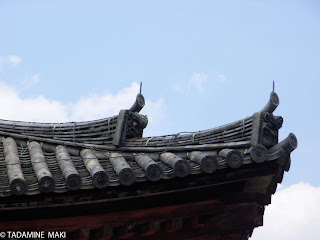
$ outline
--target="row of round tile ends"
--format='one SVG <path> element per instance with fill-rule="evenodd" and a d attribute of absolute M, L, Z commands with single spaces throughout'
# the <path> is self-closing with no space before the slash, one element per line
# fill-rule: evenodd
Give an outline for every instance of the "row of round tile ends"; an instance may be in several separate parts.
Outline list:
<path fill-rule="evenodd" d="M 17 145 L 13 138 L 8 137 L 3 140 L 5 163 L 6 164 L 10 190 L 14 195 L 23 195 L 27 190 L 27 184 L 24 178 L 21 168 Z M 37 178 L 40 192 L 51 193 L 55 188 L 55 181 L 47 165 L 41 145 L 37 142 L 33 141 L 28 143 L 29 151 L 33 170 Z M 55 151 L 56 159 L 66 183 L 66 187 L 70 190 L 78 190 L 81 186 L 82 180 L 74 165 L 67 148 L 61 145 L 57 145 Z M 109 186 L 109 176 L 100 164 L 98 159 L 93 151 L 89 149 L 82 149 L 80 155 L 87 170 L 92 178 L 92 184 L 97 188 L 101 189 Z M 108 153 L 108 158 L 122 185 L 128 186 L 134 183 L 136 178 L 134 172 L 121 154 L 117 152 Z M 145 171 L 147 178 L 151 181 L 157 181 L 162 178 L 163 170 L 160 165 L 155 162 L 148 154 L 140 153 L 136 153 L 134 157 L 139 166 Z M 187 160 L 182 159 L 173 153 L 166 152 L 160 154 L 159 159 L 164 163 L 168 165 L 173 169 L 175 176 L 180 177 L 186 177 L 190 172 L 190 165 Z M 217 170 L 218 166 L 217 156 L 203 153 L 199 151 L 192 151 L 187 154 L 188 158 L 193 162 L 199 164 L 202 172 L 211 173 Z M 240 167 L 243 163 L 243 156 L 240 151 L 229 149 L 224 149 L 219 152 L 219 156 L 225 159 L 228 166 L 234 168 Z"/>

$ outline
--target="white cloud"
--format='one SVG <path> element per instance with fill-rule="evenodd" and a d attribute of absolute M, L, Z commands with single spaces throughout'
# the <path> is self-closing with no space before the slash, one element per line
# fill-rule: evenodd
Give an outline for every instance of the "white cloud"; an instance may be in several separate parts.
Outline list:
<path fill-rule="evenodd" d="M 122 90 L 115 94 L 107 94 L 101 95 L 93 94 L 90 96 L 81 98 L 75 103 L 68 104 L 53 100 L 49 100 L 43 96 L 38 96 L 34 98 L 22 98 L 19 94 L 18 90 L 0 81 L 0 119 L 43 122 L 56 122 L 79 121 L 91 120 L 108 117 L 118 114 L 121 109 L 129 109 L 135 101 L 136 96 L 139 91 L 139 84 L 134 82 L 131 86 Z M 146 99 L 146 106 L 141 110 L 141 114 L 147 114 L 149 119 L 148 134 L 155 134 L 152 130 L 156 131 L 161 124 L 164 117 L 164 101 L 161 99 L 154 101 Z M 32 78 L 34 82 L 39 81 L 39 75 L 35 74 Z"/>
<path fill-rule="evenodd" d="M 127 109 L 131 107 L 135 100 L 136 96 L 139 91 L 139 84 L 134 82 L 131 86 L 120 91 L 114 95 L 110 94 L 100 95 L 93 94 L 87 97 L 82 97 L 79 101 L 74 104 L 70 104 L 70 115 L 72 119 L 89 120 L 95 118 L 101 118 L 113 115 L 118 114 L 120 109 Z"/>
<path fill-rule="evenodd" d="M 165 104 L 163 99 L 158 99 L 160 100 L 154 101 L 146 100 L 146 105 L 144 109 L 142 110 L 141 114 L 146 114 L 148 117 L 148 125 L 147 127 L 144 131 L 144 136 L 148 136 L 163 135 L 164 131 L 163 126 L 166 125 L 166 124 Z"/>
<path fill-rule="evenodd" d="M 8 56 L 7 61 L 13 65 L 13 66 L 17 66 L 22 60 L 19 56 L 15 56 L 11 55 L 13 56 Z"/>
<path fill-rule="evenodd" d="M 223 74 L 219 74 L 217 77 L 217 81 L 221 83 L 225 82 L 227 79 L 227 77 Z"/>
<path fill-rule="evenodd" d="M 0 118 L 3 119 L 33 121 L 53 122 L 60 121 L 69 121 L 68 114 L 68 107 L 62 103 L 57 101 L 52 101 L 47 99 L 43 96 L 39 96 L 34 98 L 21 98 L 18 91 L 14 88 L 5 84 L 5 83 L 0 82 Z"/>
<path fill-rule="evenodd" d="M 314 187 L 307 183 L 298 183 L 285 188 L 283 188 L 275 193 L 272 198 L 272 204 L 266 207 L 264 218 L 264 226 L 255 229 L 252 236 L 251 240 L 267 240 L 271 239 L 276 240 L 281 240 L 285 239 L 296 240 L 306 239 L 311 240 L 318 240 L 320 233 L 320 187 Z"/>

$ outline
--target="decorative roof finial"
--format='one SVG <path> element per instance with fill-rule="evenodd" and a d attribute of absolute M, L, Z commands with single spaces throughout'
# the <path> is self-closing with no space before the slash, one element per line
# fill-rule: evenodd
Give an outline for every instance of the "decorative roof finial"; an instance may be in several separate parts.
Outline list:
<path fill-rule="evenodd" d="M 142 94 L 141 95 L 142 87 L 142 82 L 140 82 L 140 91 L 137 95 L 136 100 L 135 102 L 129 110 L 133 112 L 135 112 L 139 113 L 141 109 L 145 106 L 145 100 Z"/>
<path fill-rule="evenodd" d="M 273 91 L 274 93 L 275 85 L 275 81 L 273 79 Z M 140 89 L 141 91 L 141 86 Z"/>

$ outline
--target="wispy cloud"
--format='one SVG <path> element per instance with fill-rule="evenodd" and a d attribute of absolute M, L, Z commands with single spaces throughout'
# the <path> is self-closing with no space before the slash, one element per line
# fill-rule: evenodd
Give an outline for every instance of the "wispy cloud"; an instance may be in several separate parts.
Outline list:
<path fill-rule="evenodd" d="M 320 231 L 319 225 L 320 221 L 320 210 L 319 206 L 320 198 L 320 187 L 314 187 L 307 183 L 298 183 L 277 191 L 272 198 L 272 204 L 266 207 L 264 218 L 264 226 L 254 230 L 251 240 L 270 240 L 268 239 L 280 240 L 284 239 L 297 240 L 306 239 L 311 240 L 315 240 L 319 239 Z"/>
<path fill-rule="evenodd" d="M 186 93 L 186 89 L 182 86 L 182 84 L 177 83 L 173 83 L 172 87 L 173 89 L 174 90 L 179 93 L 184 94 Z"/>
<path fill-rule="evenodd" d="M 171 85 L 172 89 L 180 94 L 189 95 L 192 93 L 204 94 L 209 78 L 207 74 L 203 73 L 199 73 L 195 72 L 188 81 L 178 83 L 176 82 Z M 221 84 L 228 80 L 225 74 L 221 73 L 217 75 L 215 79 L 213 79 L 213 82 L 219 83 Z"/>
<path fill-rule="evenodd" d="M 13 65 L 14 66 L 16 66 L 21 63 L 22 59 L 18 56 L 11 55 L 13 56 L 8 56 L 7 58 L 9 63 Z"/>
<path fill-rule="evenodd" d="M 195 88 L 198 93 L 203 93 L 205 84 L 208 80 L 208 75 L 203 73 L 193 73 L 193 74 L 190 80 L 189 81 L 189 87 L 191 88 Z"/>
<path fill-rule="evenodd" d="M 0 72 L 2 72 L 3 66 L 5 62 L 5 58 L 1 56 L 0 57 Z"/>
<path fill-rule="evenodd" d="M 208 80 L 208 75 L 204 73 L 195 73 L 197 72 L 193 73 L 191 77 L 187 82 L 181 83 L 173 83 L 172 87 L 175 91 L 180 93 L 183 94 L 188 95 L 192 92 L 195 92 L 201 94 L 203 93 L 205 88 L 205 84 Z"/>
<path fill-rule="evenodd" d="M 36 84 L 40 82 L 40 75 L 39 74 L 35 74 L 31 76 L 31 80 L 30 83 L 32 84 Z"/>
<path fill-rule="evenodd" d="M 13 55 L 9 55 L 11 56 L 0 56 L 0 72 L 1 72 L 5 64 L 6 65 L 10 65 L 14 67 L 15 67 L 21 63 L 22 61 L 21 57 Z"/>
<path fill-rule="evenodd" d="M 19 90 L 26 90 L 35 85 L 39 83 L 40 81 L 40 74 L 36 73 L 37 74 L 34 74 L 30 77 L 20 82 L 19 86 Z"/>
<path fill-rule="evenodd" d="M 223 74 L 219 74 L 217 77 L 217 81 L 221 83 L 225 82 L 227 79 L 227 77 Z"/>

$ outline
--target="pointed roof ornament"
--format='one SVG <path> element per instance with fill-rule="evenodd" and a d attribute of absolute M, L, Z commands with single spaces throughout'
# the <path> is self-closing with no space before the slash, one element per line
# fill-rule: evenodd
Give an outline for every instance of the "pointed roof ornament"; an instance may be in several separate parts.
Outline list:
<path fill-rule="evenodd" d="M 273 93 L 275 90 L 275 81 L 273 79 Z M 141 89 L 140 88 L 140 90 L 141 90 Z"/>

